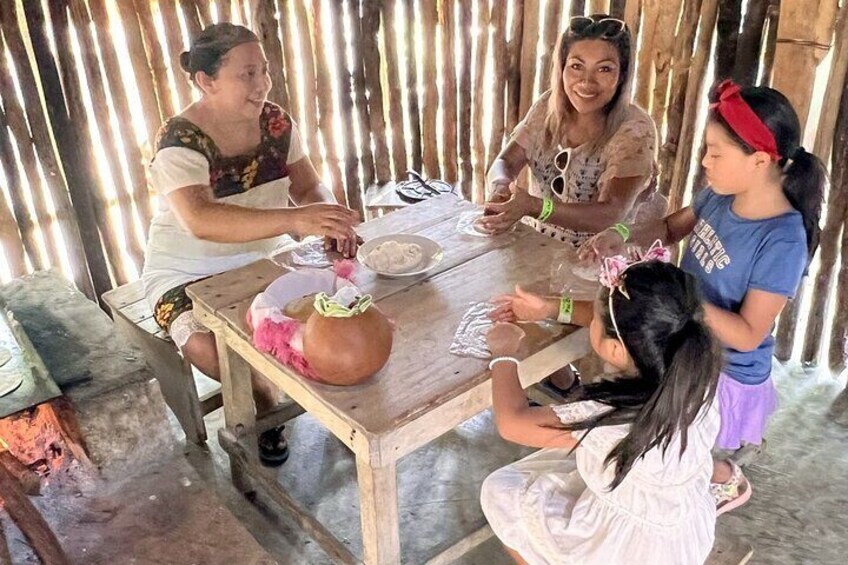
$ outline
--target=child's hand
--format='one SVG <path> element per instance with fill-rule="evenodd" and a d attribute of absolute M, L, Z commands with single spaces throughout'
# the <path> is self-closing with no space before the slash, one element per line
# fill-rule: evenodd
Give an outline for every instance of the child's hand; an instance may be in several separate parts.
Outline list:
<path fill-rule="evenodd" d="M 581 263 L 588 266 L 602 261 L 608 257 L 625 254 L 625 243 L 621 235 L 610 227 L 589 239 L 578 249 L 578 257 Z"/>
<path fill-rule="evenodd" d="M 550 318 L 555 318 L 557 314 L 558 304 L 556 300 L 548 298 L 525 291 L 519 286 L 515 286 L 515 294 L 500 295 L 491 301 L 499 306 L 490 314 L 490 318 L 497 322 L 534 321 L 539 321 Z"/>
<path fill-rule="evenodd" d="M 493 357 L 506 356 L 514 356 L 519 352 L 525 333 L 522 329 L 513 324 L 507 323 L 496 323 L 487 335 L 487 342 Z"/>

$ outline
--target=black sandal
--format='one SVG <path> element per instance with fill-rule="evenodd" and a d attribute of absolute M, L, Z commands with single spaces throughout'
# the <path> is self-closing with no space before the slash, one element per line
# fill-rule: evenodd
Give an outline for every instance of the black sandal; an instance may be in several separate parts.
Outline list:
<path fill-rule="evenodd" d="M 285 426 L 281 425 L 261 433 L 258 439 L 258 446 L 259 458 L 262 464 L 269 467 L 276 467 L 281 465 L 286 462 L 289 456 L 289 450 L 287 442 L 283 434 Z"/>

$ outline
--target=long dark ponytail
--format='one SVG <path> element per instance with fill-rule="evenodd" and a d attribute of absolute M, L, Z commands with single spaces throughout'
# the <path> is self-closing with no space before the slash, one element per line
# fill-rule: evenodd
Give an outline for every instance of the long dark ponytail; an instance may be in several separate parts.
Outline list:
<path fill-rule="evenodd" d="M 815 155 L 806 151 L 801 145 L 802 130 L 797 114 L 788 99 L 778 91 L 767 87 L 749 86 L 741 89 L 740 94 L 743 99 L 774 135 L 781 158 L 778 164 L 783 170 L 783 179 L 782 186 L 784 194 L 792 206 L 801 213 L 806 234 L 809 260 L 811 260 L 818 246 L 820 233 L 820 221 L 825 188 L 827 181 L 827 171 L 823 162 Z M 756 150 L 739 137 L 716 111 L 711 111 L 708 119 L 723 126 L 730 137 L 748 154 L 753 154 Z M 715 88 L 710 96 L 711 102 L 715 102 L 720 94 Z"/>
<path fill-rule="evenodd" d="M 629 432 L 607 456 L 606 464 L 615 463 L 615 477 L 609 488 L 613 489 L 621 483 L 636 461 L 657 446 L 665 452 L 676 435 L 680 433 L 681 455 L 688 445 L 688 429 L 695 421 L 704 406 L 710 404 L 715 396 L 721 360 L 718 344 L 704 323 L 701 297 L 694 278 L 673 265 L 654 261 L 631 266 L 626 272 L 624 284 L 629 297 L 614 290 L 611 303 L 622 340 L 638 371 L 638 378 L 603 381 L 582 387 L 573 395 L 572 400 L 595 400 L 613 408 L 592 419 L 563 426 L 569 430 L 591 429 L 595 427 L 627 423 L 632 424 Z M 606 336 L 618 339 L 609 311 L 609 290 L 603 289 L 600 297 Z"/>

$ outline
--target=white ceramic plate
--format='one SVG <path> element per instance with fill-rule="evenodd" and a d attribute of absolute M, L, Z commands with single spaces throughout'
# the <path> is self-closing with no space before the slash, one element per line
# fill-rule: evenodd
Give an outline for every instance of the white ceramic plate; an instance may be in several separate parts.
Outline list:
<path fill-rule="evenodd" d="M 403 277 L 420 275 L 429 271 L 439 264 L 443 258 L 443 251 L 441 246 L 433 240 L 423 236 L 411 234 L 392 234 L 374 238 L 367 241 L 358 248 L 357 260 L 368 269 L 380 275 L 388 277 Z M 368 254 L 379 245 L 388 241 L 394 241 L 405 244 L 415 243 L 422 249 L 422 259 L 419 264 L 402 273 L 389 273 L 372 268 L 367 262 Z"/>

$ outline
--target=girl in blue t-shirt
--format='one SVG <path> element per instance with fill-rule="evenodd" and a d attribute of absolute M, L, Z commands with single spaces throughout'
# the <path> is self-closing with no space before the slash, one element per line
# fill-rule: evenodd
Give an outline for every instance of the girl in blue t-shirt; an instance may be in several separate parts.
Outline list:
<path fill-rule="evenodd" d="M 826 175 L 824 164 L 800 145 L 802 130 L 796 113 L 785 96 L 768 87 L 740 87 L 727 80 L 713 90 L 706 134 L 707 152 L 702 162 L 709 185 L 698 193 L 692 204 L 659 222 L 631 227 L 618 224 L 596 235 L 581 248 L 580 257 L 587 261 L 624 253 L 625 243 L 646 247 L 659 238 L 668 246 L 689 237 L 681 268 L 698 278 L 705 301 L 706 323 L 723 345 L 725 360 L 717 391 L 722 423 L 716 446 L 723 451 L 734 451 L 746 444 L 761 445 L 768 418 L 777 407 L 777 395 L 770 375 L 774 341 L 772 332 L 777 316 L 797 290 L 805 270 L 818 245 L 820 216 Z M 568 305 L 567 320 L 583 325 L 588 304 L 533 295 L 519 290 L 513 295 L 499 297 L 500 307 L 492 316 L 500 321 L 533 320 L 558 316 L 562 304 Z M 715 460 L 711 487 L 719 515 L 743 504 L 751 497 L 751 487 L 737 465 L 729 459 Z"/>
<path fill-rule="evenodd" d="M 670 245 L 690 236 L 681 267 L 699 280 L 706 299 L 706 322 L 724 346 L 725 360 L 718 391 L 722 423 L 716 447 L 733 451 L 747 444 L 761 445 L 768 418 L 777 407 L 777 395 L 770 375 L 774 341 L 772 332 L 777 316 L 797 290 L 805 270 L 818 245 L 820 219 L 826 175 L 824 164 L 800 145 L 802 131 L 797 115 L 785 95 L 766 87 L 740 87 L 727 80 L 713 90 L 706 134 L 707 152 L 702 162 L 709 185 L 698 193 L 692 205 L 670 215 L 657 224 L 632 227 L 616 225 L 587 243 L 581 252 L 583 259 L 620 254 L 624 242 L 645 246 L 658 238 Z M 712 488 L 719 514 L 744 504 L 751 497 L 751 486 L 731 459 L 715 461 Z"/>

